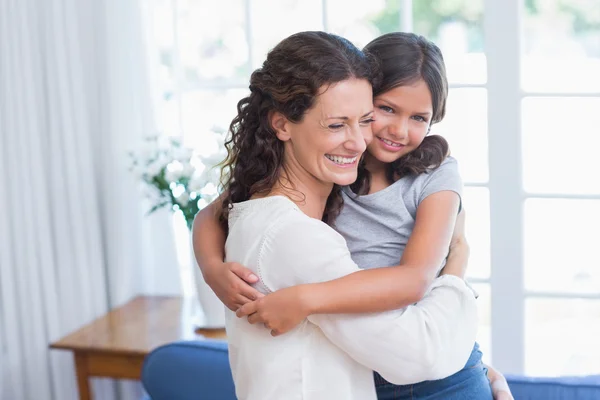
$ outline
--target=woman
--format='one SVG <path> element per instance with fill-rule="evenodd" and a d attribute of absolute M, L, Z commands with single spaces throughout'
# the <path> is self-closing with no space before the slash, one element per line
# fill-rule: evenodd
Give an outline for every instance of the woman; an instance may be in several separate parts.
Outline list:
<path fill-rule="evenodd" d="M 285 39 L 270 52 L 263 66 L 251 75 L 251 94 L 238 103 L 238 115 L 232 123 L 225 168 L 229 172 L 221 207 L 221 216 L 227 230 L 226 260 L 245 264 L 259 279 L 255 286 L 261 292 L 270 293 L 292 286 L 327 281 L 349 275 L 357 275 L 370 284 L 360 289 L 367 300 L 366 312 L 389 310 L 404 298 L 394 286 L 385 283 L 395 278 L 397 267 L 361 271 L 352 260 L 343 238 L 324 222 L 332 222 L 341 204 L 340 185 L 348 185 L 356 180 L 358 163 L 372 135 L 370 127 L 373 111 L 371 81 L 372 73 L 367 57 L 346 40 L 324 32 L 303 32 Z M 416 305 L 384 313 L 355 315 L 313 315 L 285 335 L 274 338 L 262 326 L 252 325 L 228 311 L 227 326 L 230 360 L 239 399 L 376 399 L 371 370 L 376 370 L 389 380 L 398 383 L 444 378 L 461 369 L 469 355 L 476 332 L 476 310 L 474 297 L 462 279 L 466 256 L 459 259 L 449 261 L 444 274 L 435 279 L 428 294 Z"/>

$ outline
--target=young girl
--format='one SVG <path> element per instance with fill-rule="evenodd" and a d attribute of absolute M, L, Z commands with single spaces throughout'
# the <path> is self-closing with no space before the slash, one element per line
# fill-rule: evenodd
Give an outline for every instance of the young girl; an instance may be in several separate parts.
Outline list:
<path fill-rule="evenodd" d="M 250 323 L 263 322 L 276 336 L 286 332 L 310 315 L 328 313 L 356 313 L 407 306 L 420 300 L 444 265 L 460 203 L 462 185 L 455 160 L 448 157 L 448 145 L 440 136 L 428 136 L 431 124 L 441 121 L 444 115 L 447 93 L 447 80 L 442 56 L 436 45 L 414 34 L 392 33 L 378 38 L 366 46 L 365 51 L 379 59 L 383 74 L 382 82 L 374 86 L 374 106 L 373 139 L 369 146 L 357 181 L 342 190 L 344 205 L 333 227 L 346 239 L 354 261 L 362 268 L 373 268 L 398 264 L 395 278 L 384 283 L 355 274 L 324 283 L 298 286 L 277 291 L 257 301 L 245 304 L 247 300 L 261 296 L 236 279 L 235 274 L 251 282 L 255 279 L 238 264 L 222 264 L 222 250 L 222 233 L 210 234 L 206 232 L 212 224 L 206 215 L 201 215 L 195 226 L 195 244 L 197 257 L 207 281 L 229 308 L 238 308 L 238 316 L 248 315 Z M 380 400 L 405 398 L 432 399 L 491 399 L 491 390 L 476 342 L 470 357 L 462 371 L 444 379 L 400 386 L 391 384 L 375 373 L 377 393 Z M 400 295 L 386 300 L 364 295 L 372 292 L 374 283 L 384 292 L 394 287 Z"/>

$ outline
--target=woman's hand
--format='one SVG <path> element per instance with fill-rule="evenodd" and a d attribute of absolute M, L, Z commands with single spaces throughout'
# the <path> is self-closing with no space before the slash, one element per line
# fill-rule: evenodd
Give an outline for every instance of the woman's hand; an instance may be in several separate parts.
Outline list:
<path fill-rule="evenodd" d="M 311 313 L 307 304 L 306 304 L 304 292 L 305 285 L 295 286 L 281 289 L 257 300 L 246 304 L 236 311 L 236 315 L 241 318 L 248 315 L 248 320 L 251 324 L 264 323 L 265 327 L 271 330 L 271 336 L 277 336 L 283 334 L 291 330 L 301 323 Z"/>
<path fill-rule="evenodd" d="M 258 277 L 250 270 L 238 263 L 233 262 L 223 263 L 221 262 L 204 271 L 204 279 L 222 302 L 232 311 L 236 311 L 245 304 L 265 296 L 249 285 L 258 281 Z"/>
<path fill-rule="evenodd" d="M 465 229 L 466 213 L 464 207 L 457 216 L 452 236 L 450 246 L 450 250 L 453 247 L 458 245 L 467 244 Z"/>
<path fill-rule="evenodd" d="M 488 378 L 490 382 L 492 390 L 494 400 L 514 400 L 506 379 L 503 374 L 496 370 L 492 367 L 488 365 L 485 366 L 488 370 Z"/>

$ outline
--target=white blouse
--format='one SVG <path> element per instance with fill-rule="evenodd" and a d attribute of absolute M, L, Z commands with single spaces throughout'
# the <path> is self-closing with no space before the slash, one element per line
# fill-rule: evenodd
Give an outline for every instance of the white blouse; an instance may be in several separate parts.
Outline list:
<path fill-rule="evenodd" d="M 444 378 L 457 372 L 463 368 L 473 348 L 477 329 L 477 312 L 474 294 L 462 280 L 453 276 L 445 275 L 436 279 L 427 295 L 417 304 L 402 309 L 382 313 L 337 315 L 313 315 L 289 333 L 274 338 L 263 325 L 251 325 L 243 318 L 237 318 L 233 312 L 226 310 L 230 362 L 238 400 L 329 400 L 333 399 L 364 400 L 376 399 L 372 370 L 378 371 L 386 380 L 396 384 L 408 384 Z M 260 280 L 254 287 L 264 293 L 299 284 L 329 281 L 360 270 L 352 260 L 344 238 L 325 223 L 307 216 L 290 200 L 281 195 L 234 204 L 229 217 L 229 232 L 226 244 L 226 260 L 239 262 L 255 272 Z"/>

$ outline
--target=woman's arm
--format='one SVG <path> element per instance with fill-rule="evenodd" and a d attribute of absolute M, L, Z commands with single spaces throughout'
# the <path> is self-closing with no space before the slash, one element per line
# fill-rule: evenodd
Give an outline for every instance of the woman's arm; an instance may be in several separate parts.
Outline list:
<path fill-rule="evenodd" d="M 358 362 L 380 373 L 388 381 L 398 384 L 406 384 L 447 377 L 463 368 L 472 350 L 477 330 L 477 311 L 475 298 L 462 279 L 448 274 L 435 279 L 429 291 L 421 301 L 403 309 L 380 313 L 358 314 L 323 314 L 309 316 L 309 321 L 319 326 L 328 338 Z M 344 240 L 319 221 L 308 219 L 298 213 L 293 213 L 287 223 L 276 225 L 264 242 L 264 249 L 258 261 L 261 267 L 263 281 L 270 291 L 277 291 L 295 285 L 328 281 L 354 273 L 360 270 L 352 260 Z"/>
<path fill-rule="evenodd" d="M 206 207 L 197 214 L 194 220 L 192 234 L 192 239 L 195 257 L 205 280 L 218 297 L 230 310 L 235 311 L 244 304 L 263 296 L 260 292 L 253 288 L 249 284 L 257 282 L 258 278 L 248 269 L 237 263 L 224 263 L 225 233 L 218 219 L 218 211 L 222 204 L 219 198 Z"/>

